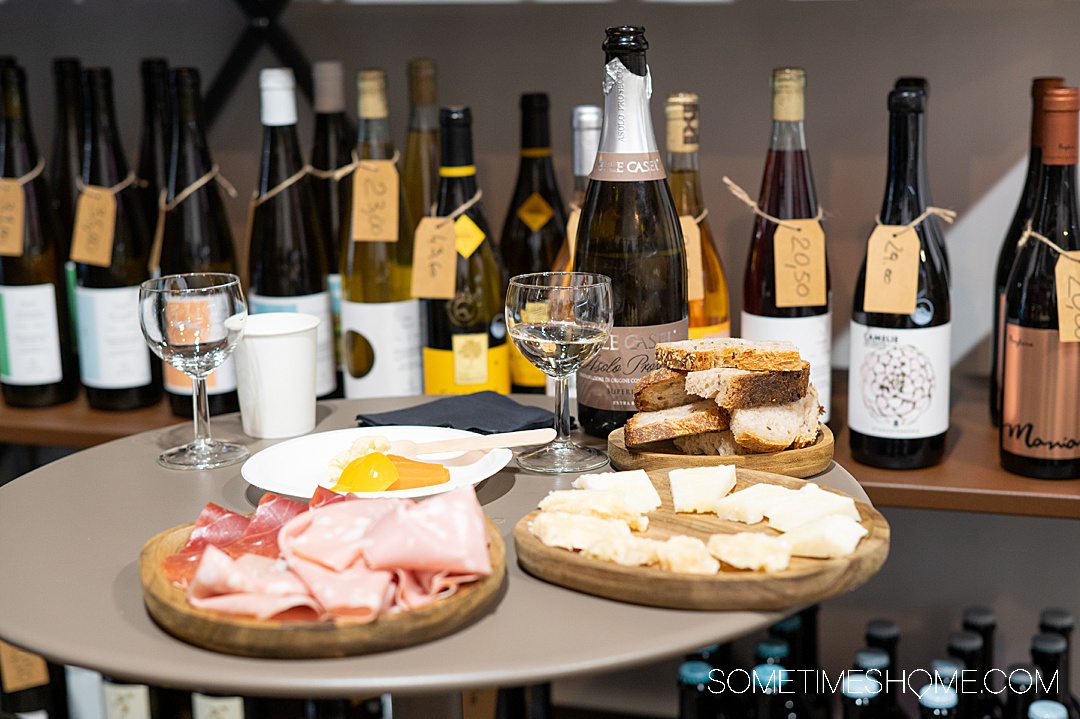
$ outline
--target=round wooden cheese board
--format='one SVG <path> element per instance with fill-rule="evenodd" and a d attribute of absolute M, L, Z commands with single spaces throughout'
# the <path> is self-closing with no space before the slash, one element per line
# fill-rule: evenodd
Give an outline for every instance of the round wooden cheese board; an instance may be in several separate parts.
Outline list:
<path fill-rule="evenodd" d="M 322 658 L 351 656 L 401 648 L 427 642 L 456 632 L 492 610 L 502 596 L 505 577 L 505 546 L 499 530 L 486 518 L 492 574 L 475 582 L 463 585 L 453 594 L 417 610 L 383 615 L 370 624 L 300 621 L 259 620 L 232 616 L 198 609 L 188 603 L 184 591 L 170 583 L 160 570 L 162 560 L 184 546 L 194 525 L 186 524 L 163 532 L 150 539 L 143 547 L 140 558 L 140 576 L 146 608 L 154 621 L 166 631 L 180 639 L 205 649 L 235 655 L 266 658 Z"/>
<path fill-rule="evenodd" d="M 832 462 L 834 450 L 834 436 L 826 424 L 819 424 L 818 440 L 809 447 L 770 453 L 738 455 L 689 455 L 682 452 L 670 441 L 652 443 L 644 447 L 630 449 L 626 447 L 622 428 L 612 431 L 608 438 L 608 452 L 612 466 L 620 470 L 633 470 L 637 469 L 654 470 L 729 464 L 742 468 L 774 473 L 799 478 L 810 477 L 826 470 Z"/>
<path fill-rule="evenodd" d="M 819 601 L 851 591 L 872 577 L 883 566 L 889 552 L 890 530 L 885 518 L 869 504 L 856 501 L 863 526 L 869 530 L 852 555 L 837 559 L 792 558 L 789 568 L 777 573 L 736 570 L 724 564 L 716 575 L 699 575 L 668 572 L 655 567 L 626 567 L 575 552 L 542 544 L 527 527 L 539 511 L 532 512 L 515 524 L 514 537 L 519 564 L 529 573 L 541 579 L 574 590 L 629 603 L 677 609 L 712 610 L 774 611 Z M 697 537 L 706 542 L 710 534 L 755 531 L 776 534 L 763 523 L 750 526 L 720 519 L 714 514 L 675 514 L 666 470 L 648 472 L 662 500 L 662 507 L 650 513 L 648 530 L 640 536 L 662 540 L 679 534 Z M 804 482 L 786 476 L 738 468 L 735 491 L 762 482 L 798 489 Z"/>

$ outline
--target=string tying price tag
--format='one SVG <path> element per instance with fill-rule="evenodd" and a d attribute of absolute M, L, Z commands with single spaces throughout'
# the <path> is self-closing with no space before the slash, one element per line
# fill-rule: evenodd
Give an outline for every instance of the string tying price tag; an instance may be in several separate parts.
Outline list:
<path fill-rule="evenodd" d="M 921 242 L 916 228 L 930 216 L 936 216 L 949 223 L 955 220 L 955 211 L 929 206 L 922 214 L 906 225 L 883 225 L 877 217 L 877 223 L 868 241 L 863 306 L 864 311 L 891 314 L 910 314 L 915 311 L 917 299 Z"/>
<path fill-rule="evenodd" d="M 144 184 L 132 171 L 121 181 L 110 187 L 83 184 L 80 180 L 75 183 L 80 192 L 76 207 L 74 227 L 70 253 L 70 259 L 74 262 L 103 267 L 111 267 L 116 215 L 116 195 L 130 187 Z"/>
<path fill-rule="evenodd" d="M 249 245 L 254 228 L 254 221 L 257 208 L 296 183 L 312 172 L 313 168 L 309 165 L 305 165 L 296 172 L 262 194 L 255 190 L 252 195 L 248 210 L 246 235 L 248 239 Z"/>
<path fill-rule="evenodd" d="M 45 167 L 44 159 L 40 158 L 30 171 L 18 178 L 0 178 L 0 256 L 21 257 L 23 253 L 25 221 L 25 195 L 23 187 L 38 177 Z"/>
<path fill-rule="evenodd" d="M 354 156 L 352 207 L 352 241 L 361 241 L 397 242 L 399 238 L 399 176 L 396 166 L 399 155 L 395 150 L 393 158 L 388 160 L 359 159 Z"/>
<path fill-rule="evenodd" d="M 458 229 L 456 221 L 482 198 L 482 190 L 445 217 L 423 217 L 415 230 L 411 290 L 412 297 L 427 299 L 452 299 L 456 293 Z"/>
<path fill-rule="evenodd" d="M 687 270 L 687 299 L 691 302 L 704 300 L 704 277 L 700 223 L 706 218 L 709 211 L 705 210 L 697 217 L 686 215 L 680 215 L 679 219 L 685 247 Z"/>
<path fill-rule="evenodd" d="M 178 192 L 171 201 L 167 201 L 167 190 L 162 189 L 158 199 L 158 212 L 148 269 L 153 275 L 159 268 L 166 217 L 167 213 L 177 208 L 197 191 L 216 179 L 218 183 L 226 192 L 229 196 L 235 199 L 238 194 L 235 188 L 225 177 L 221 175 L 219 166 L 215 163 L 209 170 L 189 185 Z"/>
<path fill-rule="evenodd" d="M 1060 342 L 1080 342 L 1080 251 L 1068 251 L 1040 233 L 1033 231 L 1030 220 L 1018 243 L 1021 248 L 1031 239 L 1041 242 L 1059 255 L 1055 266 L 1055 281 L 1058 322 L 1058 336 Z"/>

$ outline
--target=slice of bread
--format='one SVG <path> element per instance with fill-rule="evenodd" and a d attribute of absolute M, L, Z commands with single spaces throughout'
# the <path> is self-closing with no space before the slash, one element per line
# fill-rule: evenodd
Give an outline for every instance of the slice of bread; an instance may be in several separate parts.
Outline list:
<path fill-rule="evenodd" d="M 812 445 L 817 437 L 820 409 L 817 392 L 811 385 L 802 399 L 783 405 L 733 410 L 730 414 L 730 428 L 737 444 L 749 453 L 762 453 L 801 448 Z"/>
<path fill-rule="evenodd" d="M 731 368 L 717 368 L 687 373 L 685 381 L 685 392 L 714 400 L 718 406 L 729 410 L 791 403 L 805 396 L 809 382 L 809 363 L 804 361 L 801 369 L 786 371 L 754 371 Z"/>
<path fill-rule="evenodd" d="M 698 402 L 701 398 L 688 395 L 684 388 L 686 373 L 664 368 L 660 368 L 647 374 L 636 383 L 634 391 L 634 398 L 636 409 L 643 411 L 656 411 Z"/>
<path fill-rule="evenodd" d="M 795 344 L 788 342 L 754 342 L 738 338 L 707 338 L 658 344 L 655 349 L 658 363 L 670 369 L 686 371 L 698 371 L 721 367 L 726 367 L 749 370 L 800 370 L 804 363 Z"/>
<path fill-rule="evenodd" d="M 718 432 L 711 432 L 681 437 L 674 439 L 674 443 L 677 448 L 686 454 L 693 455 L 710 455 L 729 456 L 746 453 L 737 444 L 731 431 L 726 430 Z"/>
<path fill-rule="evenodd" d="M 634 447 L 644 444 L 691 435 L 728 429 L 729 419 L 727 412 L 719 408 L 712 402 L 707 400 L 700 402 L 652 412 L 639 412 L 629 419 L 624 427 L 624 439 L 627 447 Z"/>

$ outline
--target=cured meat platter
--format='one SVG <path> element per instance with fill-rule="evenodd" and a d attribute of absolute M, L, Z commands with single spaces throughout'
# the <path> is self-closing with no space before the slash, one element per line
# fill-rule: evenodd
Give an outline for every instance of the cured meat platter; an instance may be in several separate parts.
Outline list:
<path fill-rule="evenodd" d="M 851 555 L 832 559 L 792 557 L 787 568 L 778 572 L 736 570 L 724 564 L 718 573 L 706 575 L 670 572 L 654 566 L 625 566 L 542 543 L 528 527 L 541 511 L 532 512 L 515 524 L 514 537 L 519 564 L 529 573 L 541 579 L 574 590 L 619 601 L 657 607 L 698 610 L 749 610 L 772 611 L 816 602 L 850 591 L 864 583 L 882 567 L 889 552 L 890 530 L 885 518 L 867 502 L 855 501 L 860 523 L 868 532 Z M 675 513 L 667 470 L 647 472 L 662 501 L 661 507 L 649 513 L 648 529 L 640 536 L 661 541 L 676 535 L 687 535 L 707 542 L 710 535 L 721 533 L 756 532 L 774 533 L 762 523 L 751 525 L 721 519 L 715 514 Z M 762 483 L 798 490 L 807 483 L 778 474 L 738 468 L 734 492 Z"/>
<path fill-rule="evenodd" d="M 609 435 L 607 448 L 612 467 L 621 470 L 645 469 L 652 470 L 729 464 L 742 468 L 785 475 L 790 477 L 805 478 L 818 474 L 828 469 L 833 459 L 834 439 L 831 430 L 824 424 L 820 424 L 817 441 L 808 447 L 761 454 L 721 455 L 690 455 L 681 451 L 670 441 L 657 442 L 638 449 L 630 449 L 625 446 L 622 428 L 615 430 Z"/>

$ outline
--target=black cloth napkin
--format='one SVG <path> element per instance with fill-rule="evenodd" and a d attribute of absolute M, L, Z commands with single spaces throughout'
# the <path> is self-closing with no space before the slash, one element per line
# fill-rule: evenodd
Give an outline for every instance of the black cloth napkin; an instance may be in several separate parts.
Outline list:
<path fill-rule="evenodd" d="M 554 416 L 552 412 L 541 408 L 522 405 L 510 398 L 492 391 L 484 391 L 466 395 L 444 397 L 428 403 L 405 409 L 371 414 L 361 414 L 356 417 L 359 426 L 414 425 L 444 427 L 466 430 L 482 434 L 490 434 L 550 427 L 554 426 Z"/>

